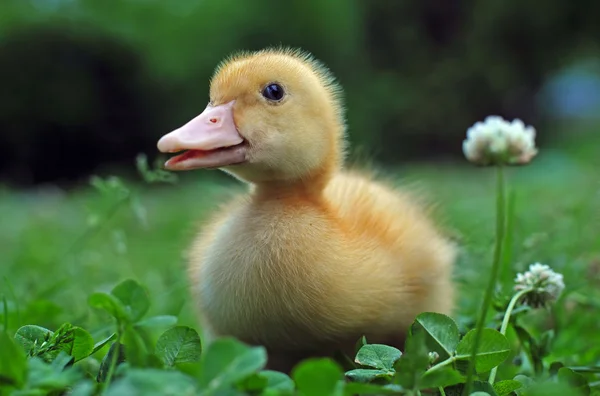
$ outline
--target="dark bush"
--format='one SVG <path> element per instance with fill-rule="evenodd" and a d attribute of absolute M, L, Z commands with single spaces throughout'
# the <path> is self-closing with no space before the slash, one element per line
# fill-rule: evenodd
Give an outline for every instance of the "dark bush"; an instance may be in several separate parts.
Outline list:
<path fill-rule="evenodd" d="M 0 171 L 6 179 L 23 184 L 75 179 L 88 174 L 99 164 L 108 162 L 129 161 L 140 151 L 151 149 L 154 145 L 154 133 L 160 126 L 160 113 L 156 107 L 157 88 L 153 87 L 140 58 L 132 48 L 104 34 L 84 28 L 53 25 L 31 27 L 13 32 L 0 43 L 0 115 Z"/>
<path fill-rule="evenodd" d="M 92 172 L 96 165 L 125 161 L 131 165 L 136 152 L 156 153 L 155 141 L 161 134 L 181 125 L 202 110 L 206 104 L 209 78 L 218 62 L 235 50 L 252 50 L 279 44 L 302 47 L 326 63 L 345 87 L 349 133 L 354 147 L 365 146 L 385 163 L 430 157 L 461 157 L 460 146 L 467 127 L 493 113 L 535 124 L 540 131 L 538 143 L 550 137 L 547 115 L 537 106 L 539 90 L 555 72 L 579 58 L 597 53 L 600 31 L 594 17 L 600 10 L 600 3 L 587 0 L 548 3 L 541 13 L 539 4 L 505 0 L 425 0 L 418 2 L 390 0 L 304 0 L 300 2 L 225 0 L 210 2 L 137 2 L 108 0 L 77 3 L 86 13 L 68 6 L 47 20 L 87 21 L 87 29 L 57 22 L 50 26 L 31 26 L 33 19 L 23 22 L 21 29 L 3 37 L 0 43 L 0 176 L 30 182 L 69 179 Z"/>

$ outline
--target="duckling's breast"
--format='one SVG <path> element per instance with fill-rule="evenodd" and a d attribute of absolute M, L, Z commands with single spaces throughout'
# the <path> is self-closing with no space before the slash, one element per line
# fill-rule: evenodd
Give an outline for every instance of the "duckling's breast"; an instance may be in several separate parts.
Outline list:
<path fill-rule="evenodd" d="M 214 332 L 221 335 L 231 335 L 247 341 L 265 344 L 281 343 L 290 346 L 316 343 L 325 334 L 335 335 L 339 331 L 333 323 L 330 330 L 325 328 L 334 316 L 335 307 L 328 306 L 328 295 L 336 286 L 331 283 L 334 279 L 329 272 L 331 268 L 339 268 L 339 242 L 328 233 L 326 219 L 315 210 L 306 209 L 293 213 L 288 209 L 270 205 L 268 209 L 245 208 L 229 217 L 215 232 L 213 243 L 206 249 L 202 257 L 195 257 L 200 268 L 198 289 L 202 314 L 209 322 Z"/>

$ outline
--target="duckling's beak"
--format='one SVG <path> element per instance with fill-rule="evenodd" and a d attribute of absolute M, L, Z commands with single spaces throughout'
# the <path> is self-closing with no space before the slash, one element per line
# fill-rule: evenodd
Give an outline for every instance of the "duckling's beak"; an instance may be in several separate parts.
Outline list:
<path fill-rule="evenodd" d="M 187 150 L 186 152 L 170 159 L 165 164 L 165 168 L 171 170 L 188 170 L 202 168 L 217 168 L 244 162 L 246 158 L 246 152 L 247 146 L 242 136 L 238 133 L 233 116 L 233 108 L 235 100 L 222 105 L 214 106 L 208 105 L 201 114 L 183 126 L 162 137 L 158 142 L 157 147 L 161 152 L 172 153 Z"/>

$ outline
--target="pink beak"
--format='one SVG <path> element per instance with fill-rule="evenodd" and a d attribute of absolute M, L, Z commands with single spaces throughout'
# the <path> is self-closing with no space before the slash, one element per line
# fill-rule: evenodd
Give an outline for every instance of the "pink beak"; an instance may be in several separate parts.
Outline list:
<path fill-rule="evenodd" d="M 246 145 L 242 144 L 245 139 L 238 133 L 233 116 L 233 107 L 235 100 L 212 108 L 209 104 L 202 113 L 183 126 L 163 136 L 158 142 L 157 146 L 160 151 L 170 153 L 189 150 L 185 153 L 169 159 L 165 164 L 165 168 L 172 170 L 187 170 L 201 168 L 216 168 L 243 162 L 246 156 Z"/>

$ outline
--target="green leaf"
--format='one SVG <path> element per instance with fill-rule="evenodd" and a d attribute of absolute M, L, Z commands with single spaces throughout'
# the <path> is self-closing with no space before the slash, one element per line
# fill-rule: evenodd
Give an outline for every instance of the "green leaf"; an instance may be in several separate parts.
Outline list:
<path fill-rule="evenodd" d="M 72 339 L 61 348 L 74 358 L 75 363 L 76 362 L 89 356 L 93 353 L 94 349 L 94 344 L 93 339 L 89 332 L 79 327 L 74 327 L 70 328 Z"/>
<path fill-rule="evenodd" d="M 517 324 L 513 324 L 513 327 L 519 339 L 524 346 L 524 351 L 529 357 L 534 367 L 534 372 L 541 373 L 543 369 L 543 357 L 540 353 L 542 348 L 541 349 L 540 345 L 527 329 Z"/>
<path fill-rule="evenodd" d="M 418 332 L 409 336 L 406 341 L 404 353 L 395 366 L 396 373 L 394 382 L 401 385 L 404 389 L 417 389 L 420 378 L 425 372 L 429 364 L 428 350 L 425 344 L 425 332 Z"/>
<path fill-rule="evenodd" d="M 0 333 L 0 386 L 5 385 L 12 386 L 20 388 L 24 381 L 26 368 L 26 358 L 23 352 L 4 331 Z"/>
<path fill-rule="evenodd" d="M 112 333 L 111 335 L 95 344 L 93 350 L 91 354 L 93 354 L 100 350 L 101 349 L 111 341 L 115 339 L 116 339 L 116 333 Z"/>
<path fill-rule="evenodd" d="M 527 394 L 528 390 L 531 386 L 535 385 L 535 381 L 531 378 L 525 375 L 517 375 L 512 379 L 514 380 L 520 383 L 521 383 L 521 388 L 519 388 L 518 395 L 522 395 Z"/>
<path fill-rule="evenodd" d="M 341 395 L 343 390 L 343 377 L 341 367 L 330 359 L 324 358 L 313 359 L 306 360 L 297 365 L 293 371 L 292 376 L 296 383 L 297 388 L 300 395 L 311 396 L 332 396 Z"/>
<path fill-rule="evenodd" d="M 446 360 L 454 353 L 459 342 L 459 333 L 457 325 L 449 316 L 437 313 L 428 312 L 418 315 L 412 327 L 412 332 L 423 331 L 426 333 L 425 341 L 427 346 L 430 351 L 434 351 L 438 353 L 441 360 Z"/>
<path fill-rule="evenodd" d="M 134 325 L 144 327 L 149 327 L 154 329 L 159 328 L 168 328 L 174 326 L 178 320 L 176 316 L 168 315 L 163 315 L 159 316 L 155 316 L 139 321 Z"/>
<path fill-rule="evenodd" d="M 358 382 L 367 383 L 372 381 L 376 379 L 383 378 L 390 379 L 394 376 L 395 372 L 394 370 L 367 369 L 355 369 L 346 372 L 345 374 L 350 380 Z"/>
<path fill-rule="evenodd" d="M 397 388 L 391 388 L 380 385 L 354 382 L 352 383 L 347 383 L 344 388 L 344 393 L 346 396 L 365 395 L 400 395 L 404 394 L 401 387 Z"/>
<path fill-rule="evenodd" d="M 581 394 L 586 395 L 590 395 L 590 388 L 587 380 L 584 376 L 580 374 L 575 372 L 569 368 L 563 367 L 558 370 L 558 374 L 557 376 L 559 381 L 565 384 L 567 384 L 571 387 L 578 390 Z"/>
<path fill-rule="evenodd" d="M 500 381 L 494 384 L 493 386 L 495 391 L 498 395 L 499 396 L 506 396 L 510 395 L 510 393 L 522 387 L 522 385 L 519 381 L 513 380 L 503 380 L 505 381 Z"/>
<path fill-rule="evenodd" d="M 510 346 L 508 340 L 499 332 L 493 329 L 487 328 L 482 329 L 481 340 L 477 353 L 475 364 L 475 368 L 478 373 L 486 372 L 499 365 L 510 355 Z M 475 337 L 476 330 L 474 329 L 467 333 L 459 343 L 456 350 L 457 354 L 455 359 L 470 359 Z"/>
<path fill-rule="evenodd" d="M 101 309 L 107 312 L 112 316 L 119 322 L 121 322 L 128 319 L 128 316 L 126 312 L 125 308 L 119 299 L 114 296 L 104 293 L 98 292 L 90 295 L 88 299 L 88 304 L 93 308 Z"/>
<path fill-rule="evenodd" d="M 74 358 L 65 352 L 64 351 L 60 351 L 58 355 L 56 357 L 49 365 L 59 372 L 62 371 L 69 365 L 73 362 L 74 362 Z"/>
<path fill-rule="evenodd" d="M 359 351 L 355 359 L 355 362 L 363 366 L 373 367 L 377 369 L 392 370 L 394 365 L 402 355 L 401 351 L 393 347 L 380 344 L 369 344 L 362 347 Z"/>
<path fill-rule="evenodd" d="M 270 389 L 288 391 L 292 391 L 295 389 L 295 385 L 292 379 L 287 375 L 278 371 L 264 370 L 259 375 L 266 379 L 267 383 L 266 387 Z"/>
<path fill-rule="evenodd" d="M 459 372 L 454 369 L 450 367 L 444 367 L 439 369 L 427 371 L 422 377 L 420 381 L 420 389 L 428 388 L 432 388 L 445 387 L 454 385 L 465 382 L 466 378 L 462 376 Z"/>
<path fill-rule="evenodd" d="M 125 308 L 125 310 L 128 314 L 128 316 L 132 322 L 136 322 L 146 314 L 150 307 L 150 303 L 148 295 L 145 289 L 135 281 L 130 279 L 124 281 L 116 286 L 111 292 L 112 295 L 118 298 Z"/>
<path fill-rule="evenodd" d="M 75 384 L 72 389 L 68 392 L 68 396 L 92 396 L 96 395 L 95 388 L 96 390 L 96 384 L 90 380 L 83 380 L 85 381 L 80 381 Z"/>
<path fill-rule="evenodd" d="M 15 335 L 15 339 L 24 349 L 30 356 L 38 355 L 48 361 L 52 361 L 61 350 L 73 357 L 76 362 L 90 355 L 93 351 L 93 340 L 90 334 L 85 330 L 79 327 L 73 327 L 68 323 L 64 323 L 55 333 L 49 330 L 39 326 L 31 325 L 27 325 L 18 329 Z M 46 341 L 46 348 L 40 348 Z"/>
<path fill-rule="evenodd" d="M 254 373 L 237 383 L 236 388 L 252 394 L 262 390 L 267 386 L 268 380 L 262 376 L 258 373 Z"/>
<path fill-rule="evenodd" d="M 170 329 L 163 333 L 159 338 L 156 345 L 156 355 L 163 361 L 166 366 L 173 366 L 179 363 L 185 363 L 199 361 L 201 356 L 201 342 L 198 333 L 192 328 L 184 326 L 178 326 Z"/>
<path fill-rule="evenodd" d="M 32 389 L 42 389 L 46 392 L 42 394 L 62 394 L 66 391 L 81 379 L 83 379 L 83 373 L 79 370 L 73 367 L 65 367 L 73 358 L 67 355 L 63 350 L 56 357 L 52 364 L 48 364 L 38 357 L 33 357 L 28 360 L 28 365 L 27 388 Z"/>
<path fill-rule="evenodd" d="M 198 391 L 195 380 L 193 378 L 175 370 L 146 369 L 133 368 L 128 370 L 123 377 L 115 380 L 107 390 L 105 396 L 142 395 L 147 396 L 180 395 L 197 395 Z"/>
<path fill-rule="evenodd" d="M 76 383 L 73 388 L 68 391 L 68 396 L 93 396 L 97 394 L 96 389 L 97 383 L 90 380 L 84 380 Z"/>
<path fill-rule="evenodd" d="M 19 328 L 14 336 L 14 340 L 23 348 L 25 352 L 29 355 L 34 348 L 34 345 L 41 345 L 44 341 L 49 339 L 53 334 L 51 330 L 35 325 L 26 325 Z"/>
<path fill-rule="evenodd" d="M 480 392 L 493 396 L 498 396 L 495 391 L 493 387 L 489 382 L 485 381 L 474 381 L 473 384 L 473 391 L 476 392 Z"/>
<path fill-rule="evenodd" d="M 216 340 L 209 345 L 202 357 L 201 364 L 202 369 L 200 374 L 199 381 L 202 388 L 207 388 L 212 391 L 227 387 L 238 382 L 263 368 L 267 360 L 266 350 L 262 347 L 250 347 L 231 337 L 226 337 Z"/>

